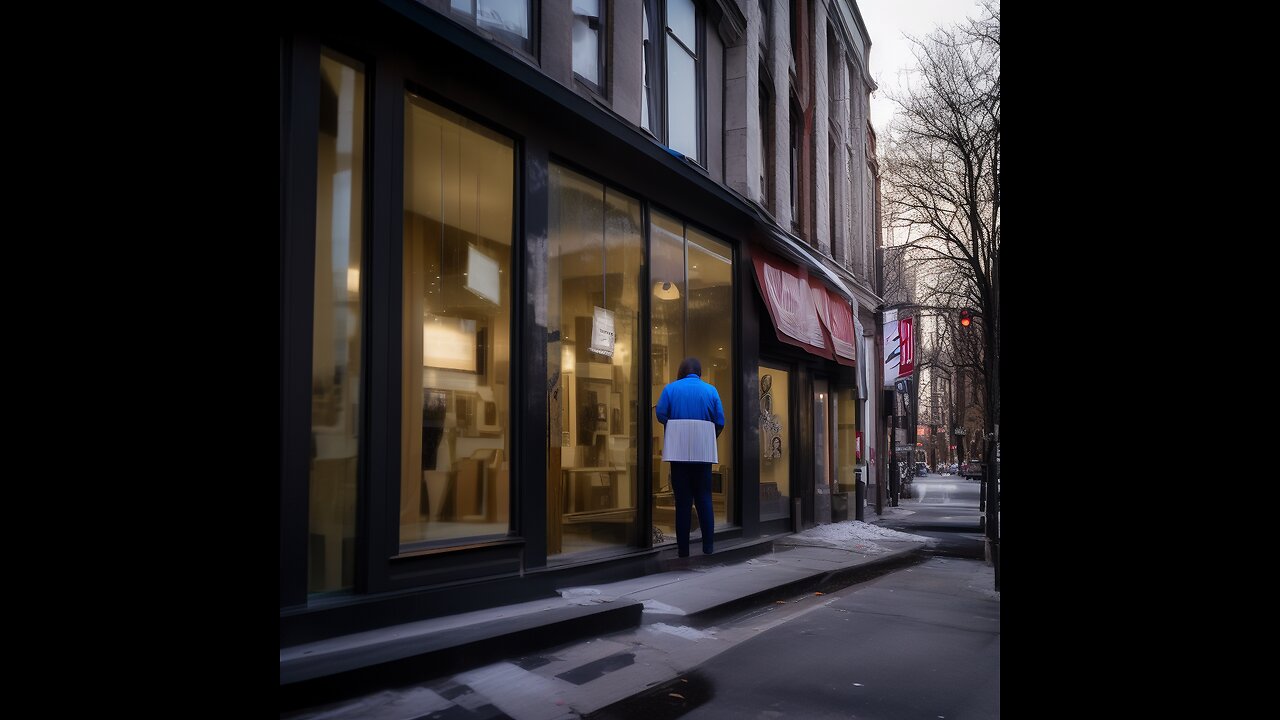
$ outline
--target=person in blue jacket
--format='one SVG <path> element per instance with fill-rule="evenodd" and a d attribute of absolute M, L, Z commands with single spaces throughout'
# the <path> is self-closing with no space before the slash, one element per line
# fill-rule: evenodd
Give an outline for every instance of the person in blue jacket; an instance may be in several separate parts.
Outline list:
<path fill-rule="evenodd" d="M 714 522 L 711 492 L 711 465 L 718 462 L 717 438 L 724 428 L 725 420 L 721 399 L 715 387 L 701 379 L 702 369 L 699 359 L 690 356 L 682 361 L 677 372 L 677 379 L 663 388 L 655 410 L 658 420 L 665 426 L 663 460 L 671 462 L 671 483 L 676 503 L 676 526 L 678 557 L 688 557 L 691 520 L 690 503 L 695 505 L 702 534 L 703 554 L 712 554 L 714 542 Z"/>

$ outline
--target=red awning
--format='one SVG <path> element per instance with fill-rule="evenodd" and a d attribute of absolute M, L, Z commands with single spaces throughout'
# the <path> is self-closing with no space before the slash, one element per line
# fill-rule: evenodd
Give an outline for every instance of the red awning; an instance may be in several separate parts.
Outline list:
<path fill-rule="evenodd" d="M 801 267 L 758 251 L 752 253 L 759 289 L 772 319 L 777 337 L 782 342 L 800 347 L 814 354 L 827 359 L 835 359 L 814 298 L 807 272 Z"/>
<path fill-rule="evenodd" d="M 815 304 L 818 308 L 818 313 L 826 329 L 836 362 L 855 368 L 857 356 L 853 316 L 850 304 L 839 295 L 831 291 L 810 275 L 809 280 Z"/>

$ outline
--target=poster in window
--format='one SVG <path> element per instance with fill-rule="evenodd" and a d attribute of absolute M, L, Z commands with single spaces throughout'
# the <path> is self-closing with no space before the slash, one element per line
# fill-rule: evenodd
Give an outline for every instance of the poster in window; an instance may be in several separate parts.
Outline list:
<path fill-rule="evenodd" d="M 604 308 L 595 306 L 593 310 L 593 317 L 591 339 L 589 348 L 592 352 L 609 357 L 613 357 L 615 340 L 615 332 L 614 313 Z"/>

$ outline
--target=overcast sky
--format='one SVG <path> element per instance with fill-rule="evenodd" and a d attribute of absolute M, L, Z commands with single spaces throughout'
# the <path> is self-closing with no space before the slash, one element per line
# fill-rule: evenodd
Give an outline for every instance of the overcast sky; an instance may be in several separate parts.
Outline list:
<path fill-rule="evenodd" d="M 982 17 L 983 10 L 980 4 L 972 0 L 855 0 L 871 39 L 870 72 L 878 87 L 871 100 L 872 125 L 879 137 L 885 137 L 885 126 L 892 117 L 895 107 L 885 92 L 895 90 L 903 85 L 906 70 L 914 65 L 911 47 L 904 34 L 922 38 L 939 25 L 948 25 L 962 20 L 966 17 Z"/>

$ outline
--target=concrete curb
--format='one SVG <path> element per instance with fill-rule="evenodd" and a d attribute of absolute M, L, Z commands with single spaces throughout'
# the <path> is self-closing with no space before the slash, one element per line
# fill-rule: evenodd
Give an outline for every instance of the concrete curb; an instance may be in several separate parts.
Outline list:
<path fill-rule="evenodd" d="M 789 595 L 822 587 L 837 586 L 843 587 L 892 569 L 909 562 L 926 546 L 926 542 L 915 542 L 913 547 L 902 548 L 865 561 L 826 571 L 819 571 L 741 596 L 697 611 L 687 616 L 701 621 L 761 603 L 779 595 Z M 813 545 L 830 549 L 829 546 Z"/>
<path fill-rule="evenodd" d="M 331 702 L 382 689 L 419 682 L 425 677 L 467 670 L 519 654 L 591 636 L 613 633 L 640 625 L 643 606 L 639 602 L 623 599 L 602 604 L 565 606 L 445 629 L 404 635 L 392 627 L 359 645 L 312 651 L 297 649 L 280 659 L 280 711 L 285 711 Z"/>

